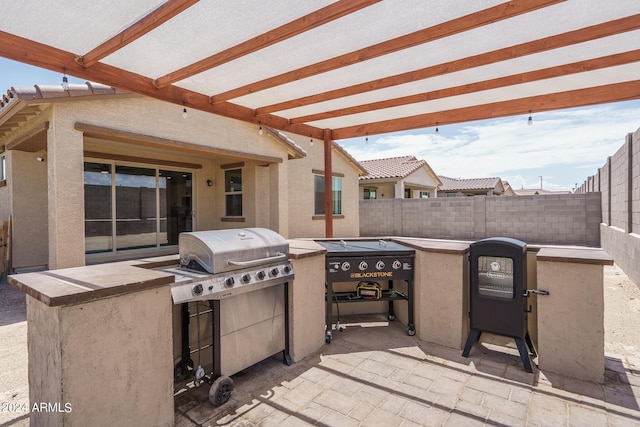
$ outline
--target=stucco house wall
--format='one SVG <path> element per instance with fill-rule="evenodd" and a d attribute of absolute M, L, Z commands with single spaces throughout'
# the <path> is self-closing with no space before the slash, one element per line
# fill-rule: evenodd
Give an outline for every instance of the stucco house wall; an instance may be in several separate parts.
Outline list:
<path fill-rule="evenodd" d="M 187 118 L 182 118 L 182 107 L 148 98 L 126 94 L 114 96 L 43 101 L 44 106 L 38 115 L 0 140 L 0 146 L 19 140 L 21 134 L 29 134 L 30 129 L 45 129 L 37 136 L 44 139 L 43 149 L 37 152 L 14 149 L 6 151 L 9 176 L 4 187 L 0 187 L 1 214 L 4 218 L 13 213 L 14 247 L 13 267 L 17 270 L 70 267 L 112 259 L 136 257 L 134 251 L 123 251 L 119 254 L 101 254 L 97 259 L 85 256 L 84 185 L 84 161 L 126 163 L 142 167 L 163 168 L 163 164 L 198 165 L 194 168 L 178 166 L 167 167 L 192 173 L 193 230 L 260 226 L 273 229 L 286 237 L 312 237 L 325 236 L 324 220 L 313 216 L 314 186 L 313 170 L 324 168 L 322 140 L 310 147 L 308 138 L 289 134 L 308 154 L 269 132 L 260 133 L 255 125 L 189 109 Z M 334 219 L 334 235 L 339 236 L 357 236 L 359 231 L 358 204 L 357 198 L 359 169 L 338 151 L 333 150 L 333 167 L 335 172 L 343 175 L 342 217 Z M 242 168 L 243 218 L 225 218 L 225 169 Z M 103 137 L 82 133 L 86 126 L 143 136 L 133 141 L 121 138 Z M 177 143 L 175 149 L 146 144 L 144 138 L 156 138 Z M 231 156 L 205 152 L 209 148 L 233 151 Z M 153 250 L 144 250 L 141 255 L 153 254 Z M 184 149 L 185 144 L 201 150 Z M 35 157 L 43 157 L 45 161 L 38 161 Z M 168 251 L 160 246 L 157 251 Z"/>
<path fill-rule="evenodd" d="M 312 144 L 310 138 L 291 134 L 286 134 L 308 153 L 306 159 L 292 161 L 287 164 L 289 171 L 288 193 L 289 201 L 289 238 L 308 237 L 325 237 L 325 225 L 324 216 L 314 215 L 314 177 L 320 172 L 324 172 L 324 142 L 316 140 Z M 333 231 L 334 237 L 355 237 L 359 235 L 358 170 L 348 158 L 341 154 L 340 149 L 334 148 L 332 158 L 332 170 L 335 176 L 342 177 L 342 215 L 333 217 Z"/>
<path fill-rule="evenodd" d="M 404 187 L 412 190 L 411 198 L 420 198 L 420 191 L 428 191 L 431 198 L 437 197 L 437 188 L 439 184 L 433 178 L 424 168 L 420 168 L 404 178 Z"/>
<path fill-rule="evenodd" d="M 395 157 L 360 162 L 369 174 L 360 178 L 359 200 L 365 200 L 365 189 L 375 190 L 375 199 L 379 200 L 390 199 L 405 199 L 406 190 L 410 190 L 410 198 L 421 198 L 420 192 L 429 192 L 429 198 L 437 197 L 437 190 L 441 183 L 429 165 L 423 160 L 419 160 L 414 156 Z"/>

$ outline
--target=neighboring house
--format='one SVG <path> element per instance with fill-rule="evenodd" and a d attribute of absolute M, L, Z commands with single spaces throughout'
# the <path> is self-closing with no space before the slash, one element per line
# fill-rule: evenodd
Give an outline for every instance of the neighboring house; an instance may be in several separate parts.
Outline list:
<path fill-rule="evenodd" d="M 553 191 L 541 189 L 522 189 L 518 190 L 514 190 L 515 194 L 518 196 L 545 195 L 569 194 L 572 194 L 571 191 Z"/>
<path fill-rule="evenodd" d="M 313 144 L 308 138 L 257 127 L 251 124 L 196 110 L 187 111 L 172 104 L 128 93 L 103 85 L 89 83 L 82 85 L 72 85 L 67 92 L 59 85 L 12 89 L 0 100 L 0 219 L 12 218 L 13 269 L 17 271 L 32 269 L 73 267 L 91 263 L 177 253 L 178 234 L 183 231 L 245 227 L 267 227 L 289 238 L 324 236 L 324 186 L 317 185 L 323 173 L 323 140 Z M 334 235 L 348 237 L 359 234 L 358 196 L 358 176 L 366 171 L 340 147 L 334 146 L 332 160 L 334 179 Z"/>
<path fill-rule="evenodd" d="M 503 181 L 504 190 L 504 194 L 502 195 L 509 196 L 515 196 L 516 194 L 512 187 L 511 186 L 508 181 Z"/>
<path fill-rule="evenodd" d="M 442 183 L 426 161 L 418 159 L 414 156 L 397 157 L 364 161 L 359 162 L 366 170 L 368 174 L 360 177 L 360 199 L 382 199 L 405 198 L 430 198 L 437 197 L 437 188 Z"/>
<path fill-rule="evenodd" d="M 459 197 L 480 195 L 491 196 L 498 196 L 505 195 L 505 188 L 502 181 L 499 177 L 464 179 L 459 179 L 442 176 L 438 176 L 442 182 L 442 184 L 439 189 L 439 197 Z"/>

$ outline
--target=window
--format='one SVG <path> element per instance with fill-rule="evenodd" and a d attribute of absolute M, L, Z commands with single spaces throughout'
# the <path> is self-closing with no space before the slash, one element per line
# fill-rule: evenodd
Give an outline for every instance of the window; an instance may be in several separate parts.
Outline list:
<path fill-rule="evenodd" d="M 425 199 L 423 198 L 428 198 L 430 197 L 430 193 L 427 191 L 420 191 L 420 198 Z"/>
<path fill-rule="evenodd" d="M 457 193 L 446 193 L 446 197 L 456 197 L 457 195 Z"/>
<path fill-rule="evenodd" d="M 405 188 L 404 193 L 404 197 L 405 199 L 409 199 L 412 198 L 412 192 L 410 188 Z"/>
<path fill-rule="evenodd" d="M 377 190 L 372 188 L 365 188 L 364 191 L 364 199 L 368 200 L 371 199 L 376 199 L 377 197 Z"/>
<path fill-rule="evenodd" d="M 225 216 L 230 217 L 242 217 L 243 213 L 242 196 L 242 169 L 225 170 Z"/>
<path fill-rule="evenodd" d="M 192 173 L 118 164 L 85 162 L 84 169 L 85 225 L 85 241 L 86 253 L 102 253 L 133 249 L 152 248 L 169 245 L 177 245 L 179 232 L 192 231 L 192 208 L 191 204 L 192 190 Z"/>
<path fill-rule="evenodd" d="M 314 204 L 315 208 L 314 213 L 316 215 L 325 215 L 324 196 L 324 176 L 317 175 L 313 176 L 315 180 L 314 185 L 315 188 L 314 193 Z M 332 191 L 333 215 L 342 215 L 342 179 L 339 177 L 332 177 Z"/>
<path fill-rule="evenodd" d="M 0 181 L 2 181 L 6 180 L 6 157 L 7 156 L 3 155 L 1 156 L 0 157 Z"/>

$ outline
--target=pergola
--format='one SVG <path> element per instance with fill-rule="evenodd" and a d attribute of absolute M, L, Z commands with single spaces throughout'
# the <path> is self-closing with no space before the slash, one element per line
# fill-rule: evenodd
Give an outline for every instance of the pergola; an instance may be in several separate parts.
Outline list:
<path fill-rule="evenodd" d="M 1 2 L 3 19 L 0 25 L 0 56 L 77 77 L 178 104 L 180 109 L 191 108 L 319 139 L 325 142 L 325 192 L 326 236 L 332 237 L 331 147 L 334 140 L 490 118 L 635 99 L 640 98 L 640 1 L 636 0 L 428 0 L 236 0 L 232 1 L 194 0 L 112 0 L 105 2 L 23 0 Z"/>

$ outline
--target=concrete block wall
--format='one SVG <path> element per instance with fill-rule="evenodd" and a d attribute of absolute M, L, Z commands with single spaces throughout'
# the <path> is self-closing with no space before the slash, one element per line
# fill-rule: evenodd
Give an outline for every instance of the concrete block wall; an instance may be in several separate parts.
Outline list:
<path fill-rule="evenodd" d="M 630 141 L 631 145 L 630 153 L 631 153 L 630 181 L 631 211 L 631 232 L 640 233 L 640 133 L 636 132 L 635 137 L 632 137 Z"/>
<path fill-rule="evenodd" d="M 626 136 L 624 143 L 614 155 L 608 158 L 606 162 L 595 175 L 586 179 L 579 191 L 585 193 L 589 191 L 589 180 L 599 181 L 599 186 L 602 202 L 601 246 L 615 261 L 636 284 L 640 286 L 640 238 L 640 128 L 635 133 L 631 133 Z"/>
<path fill-rule="evenodd" d="M 627 230 L 628 225 L 628 168 L 629 144 L 628 141 L 610 158 L 611 180 L 609 190 L 611 194 L 610 198 L 611 208 L 611 219 L 609 225 Z"/>
<path fill-rule="evenodd" d="M 463 240 L 478 240 L 486 237 L 505 236 L 519 239 L 532 244 L 557 244 L 595 246 L 600 246 L 600 234 L 599 225 L 602 220 L 600 198 L 599 193 L 526 196 L 516 197 L 489 197 L 485 196 L 426 199 L 360 200 L 360 236 L 392 235 L 397 236 Z"/>

